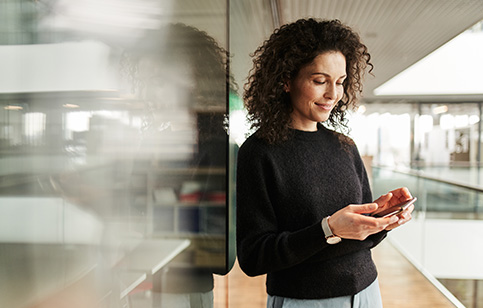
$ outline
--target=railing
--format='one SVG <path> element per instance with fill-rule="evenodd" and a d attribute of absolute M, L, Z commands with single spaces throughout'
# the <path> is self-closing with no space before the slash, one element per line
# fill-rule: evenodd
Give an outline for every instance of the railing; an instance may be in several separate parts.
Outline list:
<path fill-rule="evenodd" d="M 412 221 L 402 227 L 390 232 L 389 239 L 400 251 L 410 261 L 457 307 L 483 307 L 482 300 L 478 296 L 478 285 L 483 278 L 483 241 L 483 186 L 479 186 L 479 168 L 434 168 L 413 170 L 409 169 L 394 169 L 372 166 L 372 184 L 374 198 L 398 187 L 408 187 L 413 196 L 418 197 Z M 474 286 L 470 295 L 464 294 L 470 290 L 453 288 L 449 282 L 458 281 L 462 284 L 470 280 Z"/>
<path fill-rule="evenodd" d="M 413 195 L 418 197 L 418 201 L 416 205 L 416 211 L 423 212 L 431 218 L 464 219 L 479 220 L 483 220 L 483 186 L 477 183 L 479 176 L 479 168 L 445 168 L 442 173 L 443 167 L 438 171 L 436 167 L 427 170 L 421 169 L 416 170 L 412 169 L 398 169 L 373 166 L 373 192 L 375 197 L 395 188 L 404 186 L 408 187 Z"/>

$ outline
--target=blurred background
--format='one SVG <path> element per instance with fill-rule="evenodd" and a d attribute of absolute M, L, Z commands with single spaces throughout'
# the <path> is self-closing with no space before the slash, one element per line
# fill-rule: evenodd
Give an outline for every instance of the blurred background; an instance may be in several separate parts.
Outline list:
<path fill-rule="evenodd" d="M 228 228 L 228 162 L 229 152 L 227 110 L 230 95 L 236 98 L 236 84 L 228 73 L 228 5 L 226 1 L 125 1 L 1 0 L 0 5 L 0 171 L 0 307 L 158 307 L 213 306 L 213 274 L 227 274 L 234 254 L 229 261 Z"/>
<path fill-rule="evenodd" d="M 483 307 L 483 199 L 482 150 L 483 56 L 483 3 L 478 0 L 235 0 L 78 0 L 0 0 L 0 307 L 238 307 L 232 294 L 244 289 L 229 279 L 234 276 L 234 172 L 237 149 L 248 133 L 241 97 L 251 63 L 250 55 L 277 27 L 304 17 L 337 18 L 359 32 L 371 52 L 374 72 L 366 77 L 362 104 L 349 115 L 350 136 L 355 140 L 366 164 L 375 197 L 399 186 L 407 186 L 418 199 L 413 221 L 388 237 L 392 247 L 453 307 Z"/>

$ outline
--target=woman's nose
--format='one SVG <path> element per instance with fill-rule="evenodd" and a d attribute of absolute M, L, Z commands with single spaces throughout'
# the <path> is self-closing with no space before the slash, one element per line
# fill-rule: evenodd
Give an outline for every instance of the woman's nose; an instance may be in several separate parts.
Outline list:
<path fill-rule="evenodd" d="M 324 94 L 324 97 L 328 99 L 335 99 L 337 96 L 337 85 L 329 83 Z"/>

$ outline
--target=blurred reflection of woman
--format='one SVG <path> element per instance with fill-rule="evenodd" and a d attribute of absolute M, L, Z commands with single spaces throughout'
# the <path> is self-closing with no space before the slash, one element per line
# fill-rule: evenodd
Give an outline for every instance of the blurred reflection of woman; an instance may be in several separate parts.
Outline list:
<path fill-rule="evenodd" d="M 227 136 L 225 125 L 227 91 L 236 92 L 233 79 L 227 75 L 226 65 L 228 54 L 213 38 L 206 33 L 191 26 L 177 23 L 149 32 L 135 47 L 124 54 L 124 67 L 135 86 L 135 91 L 145 104 L 142 131 L 142 140 L 138 152 L 138 168 L 158 168 L 156 185 L 170 187 L 178 193 L 177 199 L 181 201 L 179 173 L 162 174 L 165 169 L 180 170 L 184 177 L 183 182 L 196 183 L 197 190 L 183 209 L 188 214 L 178 221 L 178 231 L 173 231 L 173 212 L 165 211 L 154 215 L 154 230 L 166 233 L 172 232 L 171 237 L 188 237 L 191 242 L 190 249 L 179 257 L 185 262 L 171 263 L 162 278 L 162 290 L 154 289 L 155 294 L 162 292 L 159 304 L 163 307 L 213 307 L 213 274 L 227 274 L 231 264 L 226 256 L 226 206 L 224 197 L 217 205 L 207 209 L 201 203 L 209 204 L 213 194 L 224 196 L 226 189 L 226 180 L 215 171 L 226 167 Z M 174 201 L 166 201 L 163 209 L 169 209 Z M 138 212 L 145 210 L 142 204 Z"/>
<path fill-rule="evenodd" d="M 405 223 L 411 219 L 412 206 L 400 215 L 386 218 L 375 218 L 363 215 L 411 198 L 410 192 L 405 188 L 396 189 L 373 201 L 366 171 L 355 144 L 350 138 L 329 128 L 326 123 L 336 128 L 345 127 L 345 117 L 347 110 L 355 105 L 362 88 L 362 78 L 367 66 L 372 67 L 369 53 L 357 34 L 337 20 L 325 21 L 306 19 L 282 26 L 254 52 L 254 67 L 250 74 L 244 96 L 249 119 L 256 132 L 248 138 L 239 150 L 237 172 L 237 253 L 240 266 L 250 276 L 267 274 L 268 307 L 382 307 L 375 265 L 369 251 L 384 239 L 388 231 Z"/>

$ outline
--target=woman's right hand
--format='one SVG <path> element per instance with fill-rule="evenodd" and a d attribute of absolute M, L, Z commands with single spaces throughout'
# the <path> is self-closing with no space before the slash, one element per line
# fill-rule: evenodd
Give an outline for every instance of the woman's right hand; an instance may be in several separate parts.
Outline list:
<path fill-rule="evenodd" d="M 376 218 L 364 215 L 362 214 L 368 214 L 374 212 L 379 207 L 377 203 L 360 204 L 357 205 L 353 204 L 349 205 L 330 216 L 328 222 L 333 234 L 344 239 L 365 240 L 368 236 L 383 231 L 388 226 L 397 222 L 399 218 L 396 215 L 385 218 Z"/>

